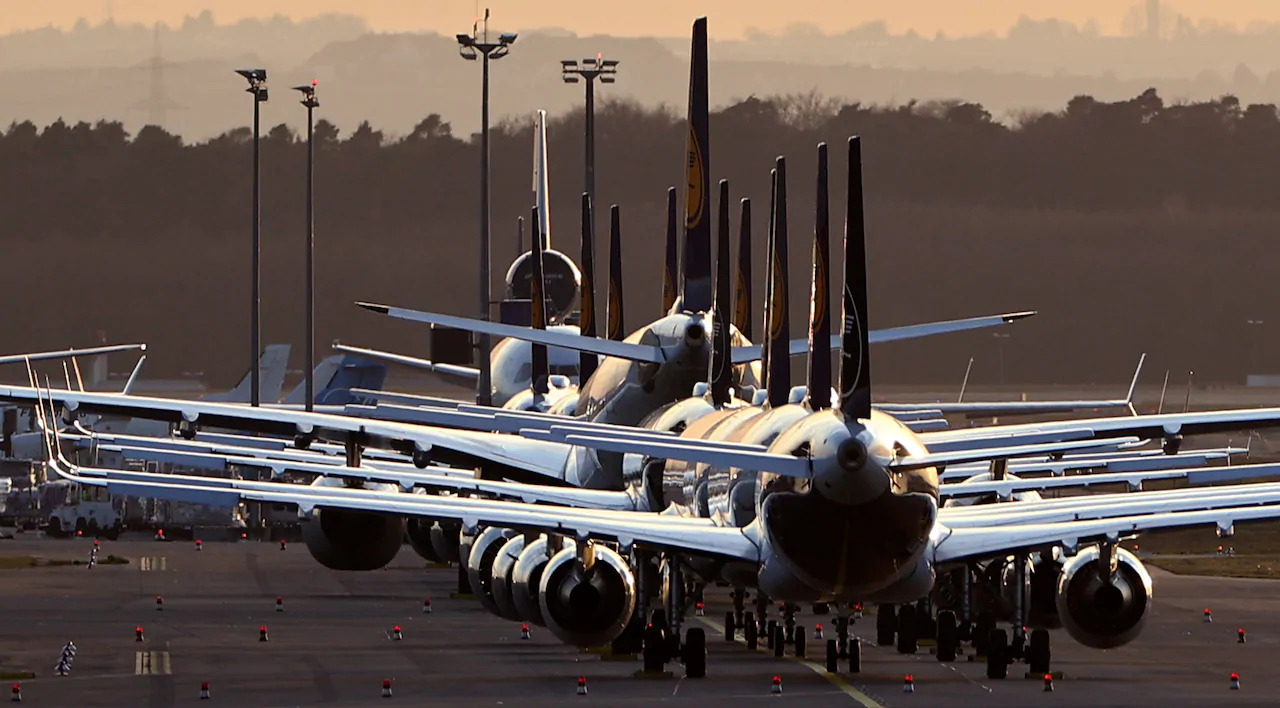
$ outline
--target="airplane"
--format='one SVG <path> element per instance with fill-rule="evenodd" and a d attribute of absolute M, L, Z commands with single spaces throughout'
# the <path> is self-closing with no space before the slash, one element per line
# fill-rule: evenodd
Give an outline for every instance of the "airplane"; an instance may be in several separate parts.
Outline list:
<path fill-rule="evenodd" d="M 484 537 L 532 538 L 513 563 L 510 587 L 514 607 L 536 602 L 541 618 L 557 637 L 579 645 L 600 644 L 621 635 L 654 582 L 649 559 L 664 557 L 661 579 L 669 628 L 679 635 L 685 575 L 757 589 L 759 594 L 780 602 L 914 603 L 936 589 L 936 577 L 981 561 L 999 563 L 1012 554 L 1012 587 L 1056 585 L 1048 607 L 1036 593 L 1016 592 L 1019 621 L 1035 610 L 1056 613 L 1069 634 L 1087 647 L 1108 648 L 1130 642 L 1139 634 L 1151 599 L 1151 578 L 1137 557 L 1117 545 L 1122 537 L 1150 529 L 1212 524 L 1229 534 L 1237 522 L 1280 517 L 1280 484 L 1265 484 L 1080 497 L 992 507 L 939 508 L 938 467 L 968 461 L 995 461 L 1053 449 L 1074 449 L 1082 440 L 1065 440 L 1083 429 L 1094 442 L 1280 425 L 1280 409 L 1164 414 L 1040 423 L 1034 432 L 1060 438 L 1040 446 L 1013 435 L 983 438 L 977 448 L 936 451 L 893 417 L 872 409 L 861 197 L 860 142 L 850 140 L 850 175 L 838 408 L 811 397 L 812 410 L 787 427 L 767 448 L 713 439 L 639 434 L 627 437 L 574 431 L 563 438 L 599 449 L 707 464 L 715 499 L 697 500 L 688 486 L 663 486 L 673 511 L 727 507 L 734 473 L 757 472 L 753 517 L 742 526 L 731 525 L 722 512 L 703 516 L 569 508 L 325 486 L 298 485 L 85 468 L 60 458 L 52 444 L 53 468 L 73 480 L 125 494 L 230 505 L 246 500 L 296 504 L 302 514 L 333 510 L 455 520 Z M 694 626 L 685 635 L 682 652 L 688 676 L 705 672 L 705 632 Z M 662 621 L 644 627 L 646 664 L 664 659 L 670 644 Z M 98 406 L 101 394 L 35 391 L 46 404 Z M 939 642 L 955 641 L 955 615 L 940 615 Z M 895 616 L 899 635 L 911 635 L 914 615 L 905 608 Z M 199 418 L 227 416 L 211 403 L 186 410 Z M 374 436 L 389 437 L 391 422 L 367 421 Z M 26 400 L 34 392 L 6 388 L 0 398 Z M 991 629 L 992 648 L 1008 645 L 1005 630 Z M 1059 548 L 1059 555 L 1041 554 L 1032 566 L 1032 551 Z M 1004 661 L 1003 649 L 989 653 L 992 664 Z M 303 418 L 276 418 L 277 423 L 296 426 Z M 750 634 L 759 629 L 750 617 L 743 627 Z M 786 641 L 780 626 L 774 640 Z"/>

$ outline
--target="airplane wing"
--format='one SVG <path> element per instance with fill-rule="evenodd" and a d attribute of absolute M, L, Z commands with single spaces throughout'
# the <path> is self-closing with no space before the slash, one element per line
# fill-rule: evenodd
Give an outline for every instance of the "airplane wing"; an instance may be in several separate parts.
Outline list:
<path fill-rule="evenodd" d="M 1035 478 L 1009 478 L 998 480 L 977 480 L 943 484 L 939 489 L 939 496 L 943 498 L 958 498 L 991 494 L 1007 500 L 1015 493 L 1029 491 L 1044 491 L 1052 489 L 1083 488 L 1112 484 L 1126 484 L 1131 491 L 1139 491 L 1145 482 L 1160 480 L 1184 480 L 1191 485 L 1232 482 L 1280 476 L 1280 464 L 1258 464 L 1254 465 L 1239 465 L 1206 469 L 1158 469 L 1146 471 L 1105 473 Z"/>
<path fill-rule="evenodd" d="M 336 351 L 427 370 L 436 373 L 471 383 L 479 378 L 479 370 L 475 367 L 435 362 L 405 355 L 335 343 L 331 346 Z"/>
<path fill-rule="evenodd" d="M 1020 311 L 995 315 L 911 325 L 885 329 L 871 330 L 869 334 L 869 343 L 874 344 L 891 342 L 1002 325 L 1035 315 L 1037 311 Z M 733 348 L 732 361 L 737 364 L 760 360 L 762 355 L 760 344 Z M 792 356 L 809 354 L 808 338 L 796 338 L 789 341 L 789 352 Z M 831 348 L 839 350 L 842 334 L 831 335 Z"/>
<path fill-rule="evenodd" d="M 239 404 L 67 391 L 47 391 L 17 386 L 0 386 L 0 399 L 37 405 L 42 399 L 62 406 L 67 412 L 95 412 L 209 427 L 235 429 L 293 438 L 300 435 L 341 442 L 354 441 L 367 446 L 379 446 L 405 453 L 418 451 L 444 457 L 456 457 L 459 463 L 485 462 L 509 471 L 531 473 L 539 478 L 562 481 L 565 463 L 570 450 L 566 445 L 490 433 L 445 429 L 284 408 L 251 407 Z"/>
<path fill-rule="evenodd" d="M 931 450 L 938 446 L 951 446 L 1001 436 L 1052 435 L 1068 430 L 1073 431 L 1088 430 L 1091 436 L 1100 437 L 1133 436 L 1145 439 L 1167 439 L 1179 436 L 1241 431 L 1276 427 L 1280 427 L 1280 408 L 1257 408 L 1107 417 L 1036 423 L 997 425 L 979 428 L 922 433 L 920 439 Z"/>
<path fill-rule="evenodd" d="M 1067 471 L 1090 470 L 1104 470 L 1110 473 L 1150 471 L 1204 466 L 1211 461 L 1229 459 L 1230 455 L 1247 452 L 1242 448 L 1223 448 L 1189 451 L 1182 451 L 1175 455 L 1168 455 L 1159 450 L 1140 450 L 1142 454 L 1122 453 L 1113 456 L 1077 455 L 1065 456 L 1060 459 L 1024 460 L 1009 462 L 1007 472 L 1018 477 L 1048 474 L 1054 476 L 1063 476 Z M 949 466 L 939 474 L 939 479 L 945 483 L 955 482 L 990 470 L 990 465 L 980 462 Z"/>
<path fill-rule="evenodd" d="M 492 500 L 482 500 L 365 490 L 177 475 L 163 475 L 79 467 L 62 460 L 49 463 L 58 474 L 82 484 L 106 488 L 111 493 L 230 507 L 243 501 L 294 504 L 305 514 L 319 508 L 338 508 L 437 519 L 456 519 L 469 529 L 483 524 L 571 536 L 579 541 L 594 540 L 616 541 L 626 548 L 637 544 L 656 549 L 672 549 L 721 559 L 759 563 L 761 548 L 748 529 L 718 526 L 706 519 L 624 511 L 575 509 Z"/>
<path fill-rule="evenodd" d="M 136 350 L 146 351 L 146 344 L 122 344 L 83 348 L 72 348 L 61 350 L 12 355 L 0 356 L 0 364 L 23 363 L 30 361 L 52 360 L 112 353 L 116 352 Z"/>
<path fill-rule="evenodd" d="M 544 345 L 649 363 L 664 363 L 667 359 L 666 353 L 659 347 L 628 342 L 602 339 L 566 333 L 448 315 L 432 313 L 365 302 L 356 302 L 358 306 L 371 311 L 397 318 L 503 337 L 516 339 Z"/>

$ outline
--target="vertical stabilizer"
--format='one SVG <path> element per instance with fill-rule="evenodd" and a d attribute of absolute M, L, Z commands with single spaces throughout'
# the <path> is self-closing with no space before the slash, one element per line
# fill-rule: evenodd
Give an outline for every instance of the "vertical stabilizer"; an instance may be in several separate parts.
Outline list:
<path fill-rule="evenodd" d="M 535 235 L 540 236 L 543 249 L 550 249 L 549 192 L 548 159 L 546 135 L 546 110 L 538 110 L 536 116 L 534 134 L 534 153 L 533 188 L 538 217 L 533 223 Z"/>
<path fill-rule="evenodd" d="M 610 252 L 607 315 L 607 339 L 620 341 L 626 337 L 624 321 L 623 302 L 622 260 L 619 206 L 615 204 L 610 207 Z"/>
<path fill-rule="evenodd" d="M 707 26 L 705 17 L 695 21 L 693 28 L 690 71 L 686 160 L 685 231 L 682 295 L 683 309 L 690 312 L 706 312 L 712 309 L 711 232 L 709 213 L 709 117 L 707 63 Z"/>
<path fill-rule="evenodd" d="M 815 411 L 829 408 L 831 404 L 831 354 L 829 306 L 830 285 L 828 264 L 830 247 L 828 189 L 828 151 L 826 143 L 819 143 L 818 148 L 818 163 L 815 210 L 815 223 L 812 258 L 813 265 L 810 310 L 809 345 L 810 354 L 807 386 L 809 407 Z"/>
<path fill-rule="evenodd" d="M 869 334 L 867 316 L 867 271 L 861 147 L 860 138 L 855 136 L 848 140 L 848 168 L 847 207 L 845 242 L 845 272 L 843 290 L 843 326 L 840 381 L 841 410 L 846 418 L 867 419 L 871 416 L 871 380 L 869 356 Z"/>
<path fill-rule="evenodd" d="M 773 241 L 770 266 L 771 276 L 769 308 L 770 345 L 768 383 L 768 400 L 771 406 L 779 407 L 788 403 L 791 385 L 791 365 L 789 348 L 790 332 L 788 295 L 789 287 L 788 264 L 787 182 L 785 158 L 779 156 L 776 161 L 776 205 L 774 210 Z"/>
<path fill-rule="evenodd" d="M 771 330 L 772 292 L 773 283 L 772 266 L 775 243 L 775 235 L 777 192 L 777 173 L 776 168 L 770 170 L 770 195 L 768 219 L 766 223 L 767 231 L 765 261 L 765 286 L 762 311 L 762 343 L 760 368 L 767 388 L 770 370 L 770 356 L 772 348 Z"/>
<path fill-rule="evenodd" d="M 752 311 L 751 256 L 751 202 L 749 198 L 743 198 L 740 205 L 740 226 L 735 293 L 733 307 L 733 323 L 743 337 L 750 341 L 754 337 L 751 315 Z"/>
<path fill-rule="evenodd" d="M 677 195 L 675 187 L 669 187 L 667 194 L 667 225 L 663 280 L 663 295 L 662 311 L 664 315 L 672 311 L 677 299 L 677 289 L 676 276 L 679 266 L 678 262 L 677 221 Z"/>
<path fill-rule="evenodd" d="M 545 329 L 547 325 L 544 264 L 543 257 L 543 240 L 533 239 L 533 264 L 530 295 L 531 299 L 531 326 L 536 329 Z M 540 344 L 531 344 L 531 387 L 535 394 L 548 394 L 550 372 L 547 346 Z M 532 223 L 540 223 L 539 208 L 533 207 Z"/>
<path fill-rule="evenodd" d="M 289 344 L 276 344 L 265 347 L 258 361 L 261 400 L 267 402 L 279 400 L 281 394 L 291 348 Z M 243 377 L 235 388 L 229 392 L 206 395 L 203 400 L 226 402 L 250 402 L 252 377 L 250 372 Z"/>
<path fill-rule="evenodd" d="M 713 405 L 719 407 L 729 404 L 732 379 L 731 350 L 729 313 L 731 308 L 730 263 L 729 184 L 727 180 L 720 180 L 718 197 L 717 254 L 714 296 L 712 352 L 709 379 Z"/>
<path fill-rule="evenodd" d="M 594 273 L 594 228 L 593 207 L 589 193 L 583 192 L 581 200 L 581 270 L 580 293 L 580 331 L 583 336 L 597 337 Z M 582 385 L 592 376 L 598 364 L 597 354 L 581 351 L 579 365 L 579 381 Z"/>

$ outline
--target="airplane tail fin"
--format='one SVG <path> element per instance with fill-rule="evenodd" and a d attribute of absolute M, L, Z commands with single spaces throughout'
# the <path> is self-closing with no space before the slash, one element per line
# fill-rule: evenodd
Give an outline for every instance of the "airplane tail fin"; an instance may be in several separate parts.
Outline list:
<path fill-rule="evenodd" d="M 581 204 L 581 238 L 580 331 L 583 336 L 593 337 L 597 336 L 595 315 L 594 254 L 594 243 L 595 239 L 593 207 L 589 193 L 583 192 Z M 584 384 L 594 372 L 598 364 L 598 357 L 593 353 L 581 352 L 579 364 L 579 381 Z"/>
<path fill-rule="evenodd" d="M 771 370 L 770 357 L 772 348 L 771 325 L 773 275 L 772 265 L 774 254 L 777 193 L 777 171 L 774 167 L 770 172 L 770 193 L 768 219 L 766 223 L 765 286 L 763 295 L 760 369 L 767 392 Z"/>
<path fill-rule="evenodd" d="M 677 293 L 676 274 L 679 268 L 678 259 L 677 216 L 677 196 L 675 187 L 669 187 L 667 194 L 667 222 L 666 247 L 664 264 L 663 297 L 662 310 L 664 314 L 671 312 L 677 302 Z"/>
<path fill-rule="evenodd" d="M 547 325 L 544 264 L 543 257 L 543 241 L 537 238 L 533 244 L 533 269 L 531 283 L 531 324 L 534 329 L 545 330 Z M 549 392 L 550 367 L 547 346 L 535 343 L 532 346 L 531 356 L 532 372 L 531 376 L 532 388 L 536 394 L 545 394 Z M 541 223 L 538 207 L 533 207 L 533 223 Z"/>
<path fill-rule="evenodd" d="M 729 184 L 727 180 L 720 180 L 719 187 L 717 257 L 711 362 L 710 379 L 710 389 L 714 406 L 723 406 L 729 404 L 732 379 L 731 346 L 729 314 L 730 310 L 730 234 L 729 211 Z"/>
<path fill-rule="evenodd" d="M 607 315 L 607 338 L 611 340 L 623 340 L 626 335 L 624 327 L 621 242 L 619 206 L 615 204 L 610 208 L 610 251 Z"/>
<path fill-rule="evenodd" d="M 546 110 L 538 110 L 535 118 L 534 141 L 533 187 L 537 216 L 532 223 L 537 236 L 541 238 L 543 250 L 551 248 L 550 236 L 550 227 L 548 157 L 546 134 Z"/>
<path fill-rule="evenodd" d="M 774 217 L 772 227 L 770 253 L 770 275 L 768 313 L 769 348 L 768 399 L 771 406 L 778 407 L 788 404 L 791 385 L 791 373 L 789 343 L 790 337 L 790 328 L 788 298 L 788 243 L 786 165 L 785 158 L 778 156 L 775 167 L 776 179 Z"/>
<path fill-rule="evenodd" d="M 121 392 L 124 396 L 131 394 L 135 387 L 141 371 L 146 360 L 145 354 L 140 357 L 126 382 L 123 387 Z"/>
<path fill-rule="evenodd" d="M 846 418 L 867 419 L 871 414 L 871 377 L 869 355 L 866 244 L 863 197 L 861 142 L 859 137 L 855 136 L 848 140 L 848 169 L 845 246 L 845 269 L 843 293 L 843 326 L 840 381 L 841 411 Z"/>
<path fill-rule="evenodd" d="M 361 357 L 345 355 L 334 355 L 324 359 L 315 367 L 314 378 L 318 389 L 315 398 L 315 404 L 340 405 L 368 403 L 368 399 L 351 393 L 353 389 L 377 391 L 384 386 L 388 370 L 385 364 Z M 301 405 L 305 403 L 305 384 L 298 384 L 283 401 L 288 404 Z"/>
<path fill-rule="evenodd" d="M 740 204 L 740 224 L 737 268 L 733 309 L 733 323 L 743 337 L 750 341 L 754 337 L 751 316 L 752 295 L 751 272 L 751 199 L 743 198 Z"/>
<path fill-rule="evenodd" d="M 287 344 L 276 344 L 265 347 L 258 362 L 261 390 L 261 400 L 266 401 L 279 400 L 287 367 L 291 346 Z M 252 373 L 247 371 L 236 387 L 228 393 L 207 395 L 204 400 L 228 402 L 250 402 Z"/>
<path fill-rule="evenodd" d="M 810 355 L 807 388 L 808 402 L 812 410 L 821 410 L 831 407 L 831 352 L 830 321 L 828 309 L 830 287 L 828 269 L 830 245 L 828 195 L 828 152 L 826 142 L 818 145 L 818 159 L 813 250 L 813 272 L 809 336 Z"/>
<path fill-rule="evenodd" d="M 685 233 L 682 298 L 684 310 L 692 312 L 709 311 L 712 307 L 711 230 L 709 215 L 709 121 L 707 55 L 707 22 L 705 17 L 694 21 L 692 42 L 689 89 L 685 211 Z"/>

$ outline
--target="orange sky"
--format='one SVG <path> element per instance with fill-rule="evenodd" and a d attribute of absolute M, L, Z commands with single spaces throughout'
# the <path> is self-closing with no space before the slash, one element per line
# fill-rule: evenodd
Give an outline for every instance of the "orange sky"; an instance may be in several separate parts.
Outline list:
<path fill-rule="evenodd" d="M 1021 15 L 1037 18 L 1056 17 L 1080 24 L 1094 18 L 1103 33 L 1120 33 L 1126 16 L 1140 0 L 898 0 L 861 0 L 851 3 L 820 0 L 657 0 L 588 3 L 578 0 L 482 0 L 478 7 L 491 6 L 496 24 L 513 29 L 553 26 L 569 27 L 580 34 L 651 35 L 683 36 L 697 14 L 709 15 L 712 37 L 737 38 L 751 27 L 776 32 L 795 22 L 809 22 L 834 32 L 874 19 L 884 19 L 896 33 L 911 28 L 929 36 L 940 30 L 956 35 L 1006 30 Z M 475 14 L 476 0 L 304 0 L 57 0 L 7 0 L 0 16 L 0 31 L 49 25 L 68 27 L 80 16 L 96 24 L 111 14 L 120 22 L 180 22 L 183 16 L 211 7 L 221 24 L 245 17 L 278 14 L 303 17 L 330 12 L 361 13 L 374 29 L 389 31 L 431 29 L 451 34 L 470 25 Z M 1166 7 L 1196 19 L 1207 18 L 1243 27 L 1254 21 L 1280 22 L 1280 3 L 1273 0 L 1163 0 Z"/>

